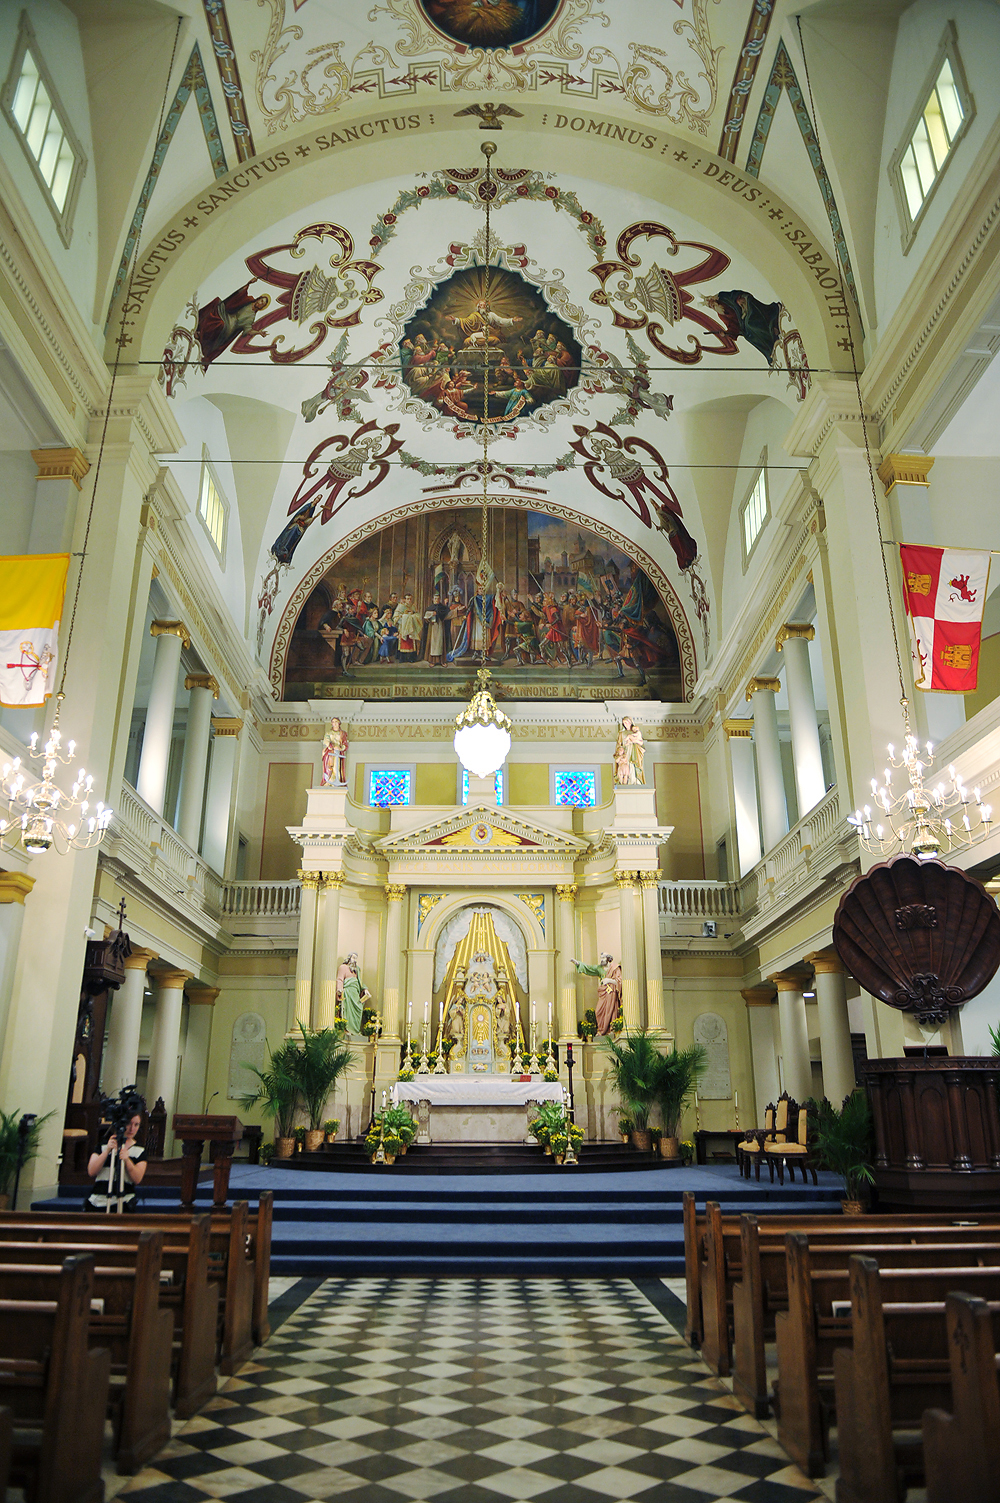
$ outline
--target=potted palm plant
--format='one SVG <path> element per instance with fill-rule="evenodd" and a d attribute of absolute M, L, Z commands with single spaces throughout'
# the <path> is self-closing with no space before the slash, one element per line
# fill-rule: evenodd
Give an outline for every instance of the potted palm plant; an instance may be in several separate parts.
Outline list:
<path fill-rule="evenodd" d="M 323 1141 L 323 1120 L 328 1098 L 338 1082 L 357 1060 L 357 1054 L 347 1041 L 344 1030 L 340 1027 L 311 1030 L 300 1024 L 301 1043 L 296 1043 L 293 1070 L 298 1090 L 304 1104 L 308 1119 L 304 1147 L 307 1152 L 316 1152 Z"/>
<path fill-rule="evenodd" d="M 649 1118 L 654 1102 L 659 1069 L 662 1057 L 656 1046 L 654 1034 L 645 1029 L 639 1029 L 616 1038 L 612 1036 L 605 1037 L 604 1046 L 610 1060 L 609 1071 L 621 1103 L 626 1107 L 632 1122 L 631 1140 L 640 1152 L 651 1151 L 651 1136 L 649 1130 Z"/>
<path fill-rule="evenodd" d="M 23 1134 L 18 1129 L 23 1115 L 18 1109 L 9 1114 L 0 1110 L 0 1211 L 9 1209 L 12 1189 L 17 1173 L 19 1157 L 22 1168 L 37 1156 L 42 1128 L 54 1113 L 49 1113 L 42 1117 L 36 1117 Z"/>
<path fill-rule="evenodd" d="M 655 1079 L 654 1099 L 660 1108 L 662 1119 L 662 1134 L 660 1149 L 662 1157 L 672 1159 L 680 1157 L 678 1136 L 682 1112 L 687 1101 L 697 1087 L 697 1083 L 707 1066 L 707 1054 L 704 1046 L 697 1044 L 661 1056 Z"/>
<path fill-rule="evenodd" d="M 299 1091 L 295 1068 L 295 1062 L 298 1052 L 295 1043 L 289 1040 L 271 1052 L 268 1067 L 263 1070 L 251 1065 L 244 1066 L 259 1082 L 256 1091 L 245 1094 L 238 1099 L 244 1111 L 259 1107 L 263 1116 L 273 1120 L 275 1133 L 274 1156 L 278 1159 L 291 1158 L 294 1148 L 293 1126 Z"/>
<path fill-rule="evenodd" d="M 839 1111 L 826 1099 L 816 1104 L 817 1134 L 814 1152 L 818 1164 L 843 1178 L 845 1195 L 841 1202 L 844 1215 L 861 1215 L 864 1211 L 862 1196 L 864 1188 L 873 1184 L 874 1135 L 870 1106 L 866 1092 L 855 1089 L 844 1101 Z"/>

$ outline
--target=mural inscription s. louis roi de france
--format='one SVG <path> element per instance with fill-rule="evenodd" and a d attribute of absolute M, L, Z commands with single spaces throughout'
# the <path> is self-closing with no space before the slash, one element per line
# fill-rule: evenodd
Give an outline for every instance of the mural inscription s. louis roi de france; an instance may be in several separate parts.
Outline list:
<path fill-rule="evenodd" d="M 418 7 L 430 24 L 451 41 L 462 46 L 487 49 L 508 48 L 531 40 L 550 23 L 559 8 L 559 0 L 418 0 Z"/>
<path fill-rule="evenodd" d="M 402 375 L 413 394 L 436 408 L 443 416 L 471 422 L 510 425 L 565 395 L 579 381 L 580 349 L 569 326 L 550 310 L 539 292 L 513 271 L 477 267 L 455 271 L 411 318 L 399 346 Z M 489 413 L 486 409 L 487 364 L 489 377 Z"/>
<path fill-rule="evenodd" d="M 344 696 L 379 699 L 391 684 L 393 699 L 455 697 L 483 657 L 502 681 L 521 697 L 683 699 L 678 645 L 669 612 L 646 573 L 617 546 L 569 519 L 534 511 L 499 509 L 491 517 L 491 545 L 487 560 L 482 559 L 480 509 L 471 505 L 410 517 L 369 536 L 333 563 L 310 591 L 291 632 L 284 672 L 284 699 L 295 700 Z"/>

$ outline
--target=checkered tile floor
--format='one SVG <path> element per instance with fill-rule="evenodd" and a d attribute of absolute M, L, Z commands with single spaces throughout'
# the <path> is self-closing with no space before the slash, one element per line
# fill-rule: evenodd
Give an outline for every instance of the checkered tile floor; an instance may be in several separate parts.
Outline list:
<path fill-rule="evenodd" d="M 452 1503 L 545 1499 L 547 1503 L 594 1503 L 600 1499 L 654 1503 L 704 1503 L 710 1499 L 739 1499 L 743 1503 L 802 1503 L 819 1495 L 759 1424 L 710 1376 L 659 1311 L 630 1280 L 327 1280 L 288 1317 L 260 1352 L 124 1491 L 129 1503 L 196 1503 L 239 1495 L 240 1503 L 304 1503 L 335 1498 L 346 1503 L 388 1503 L 443 1498 Z"/>

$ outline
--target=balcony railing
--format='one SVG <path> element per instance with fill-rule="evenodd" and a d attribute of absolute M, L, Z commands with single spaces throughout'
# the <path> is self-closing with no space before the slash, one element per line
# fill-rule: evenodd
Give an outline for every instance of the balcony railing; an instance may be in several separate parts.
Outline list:
<path fill-rule="evenodd" d="M 130 784 L 124 782 L 110 832 L 118 847 L 115 855 L 169 899 L 183 905 L 188 914 L 193 907 L 214 925 L 229 929 L 232 918 L 260 921 L 262 934 L 269 926 L 267 921 L 296 920 L 300 911 L 301 888 L 298 881 L 224 881 L 213 871 L 198 853 L 188 846 L 168 823 L 140 798 Z"/>
<path fill-rule="evenodd" d="M 661 914 L 674 918 L 702 920 L 734 917 L 740 912 L 740 891 L 735 883 L 712 881 L 689 881 L 664 881 L 659 884 L 659 907 Z"/>

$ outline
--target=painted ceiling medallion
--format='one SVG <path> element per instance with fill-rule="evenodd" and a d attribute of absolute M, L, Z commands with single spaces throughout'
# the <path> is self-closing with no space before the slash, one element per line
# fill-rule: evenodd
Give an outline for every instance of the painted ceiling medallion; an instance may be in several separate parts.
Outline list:
<path fill-rule="evenodd" d="M 409 319 L 399 346 L 404 380 L 413 394 L 434 406 L 444 417 L 493 425 L 510 423 L 560 399 L 578 383 L 581 353 L 570 326 L 550 310 L 539 292 L 514 271 L 492 268 L 489 273 L 489 308 L 486 301 L 487 268 L 478 266 L 457 271 L 437 287 L 426 304 Z M 485 410 L 484 364 L 487 347 L 491 357 L 489 412 Z"/>
<path fill-rule="evenodd" d="M 417 7 L 429 23 L 450 40 L 459 45 L 492 50 L 511 47 L 532 40 L 547 27 L 560 7 L 559 0 L 417 0 Z"/>

